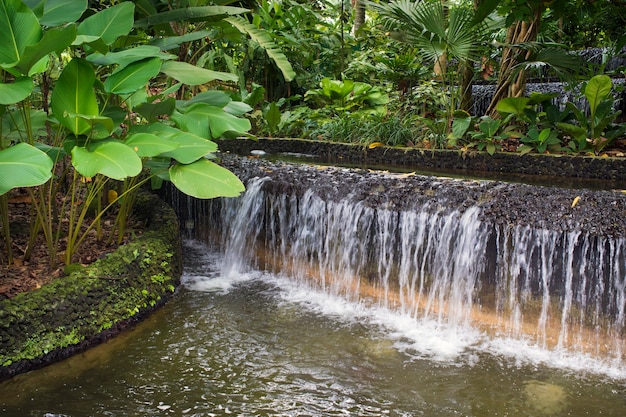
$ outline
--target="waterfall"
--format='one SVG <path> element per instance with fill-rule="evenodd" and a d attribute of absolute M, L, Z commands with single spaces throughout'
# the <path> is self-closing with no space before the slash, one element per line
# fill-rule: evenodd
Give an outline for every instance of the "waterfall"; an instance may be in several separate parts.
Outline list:
<path fill-rule="evenodd" d="M 330 294 L 358 302 L 396 310 L 417 320 L 433 320 L 455 332 L 471 327 L 499 337 L 522 339 L 544 349 L 576 351 L 622 362 L 624 353 L 623 335 L 626 311 L 626 239 L 599 233 L 600 224 L 590 233 L 580 229 L 562 230 L 550 227 L 546 221 L 517 224 L 489 218 L 488 211 L 493 209 L 494 190 L 509 189 L 507 185 L 447 179 L 417 179 L 409 184 L 413 197 L 394 202 L 387 196 L 406 186 L 397 182 L 375 186 L 367 181 L 376 174 L 360 176 L 349 170 L 324 173 L 328 178 L 319 178 L 315 168 L 301 171 L 289 166 L 289 182 L 248 173 L 247 190 L 240 198 L 206 202 L 188 201 L 196 216 L 212 218 L 202 226 L 211 228 L 210 236 L 217 237 L 224 252 L 225 273 L 253 268 L 286 275 Z M 333 193 L 333 186 L 346 185 L 346 189 Z M 516 193 L 505 193 L 507 199 L 513 200 Z M 613 198 L 610 193 L 597 198 Z M 572 223 L 585 223 L 575 218 Z"/>

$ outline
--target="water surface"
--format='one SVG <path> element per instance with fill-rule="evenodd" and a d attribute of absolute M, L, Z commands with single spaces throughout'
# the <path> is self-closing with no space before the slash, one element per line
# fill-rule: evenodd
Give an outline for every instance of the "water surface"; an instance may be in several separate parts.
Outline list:
<path fill-rule="evenodd" d="M 284 276 L 276 276 L 259 271 L 222 273 L 219 254 L 197 242 L 187 242 L 184 286 L 170 303 L 133 329 L 104 344 L 68 360 L 0 383 L 0 408 L 3 416 L 257 416 L 570 416 L 626 416 L 626 374 L 582 357 L 559 356 L 507 340 L 486 340 L 480 333 L 465 329 L 438 328 L 436 323 L 422 322 L 394 313 L 331 297 Z"/>

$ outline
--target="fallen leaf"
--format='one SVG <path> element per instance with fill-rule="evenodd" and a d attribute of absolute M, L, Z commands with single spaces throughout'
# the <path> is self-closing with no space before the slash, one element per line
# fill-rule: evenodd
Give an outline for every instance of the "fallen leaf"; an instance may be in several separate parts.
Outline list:
<path fill-rule="evenodd" d="M 386 146 L 381 142 L 374 142 L 369 145 L 368 146 L 369 149 L 373 149 L 379 147 Z"/>

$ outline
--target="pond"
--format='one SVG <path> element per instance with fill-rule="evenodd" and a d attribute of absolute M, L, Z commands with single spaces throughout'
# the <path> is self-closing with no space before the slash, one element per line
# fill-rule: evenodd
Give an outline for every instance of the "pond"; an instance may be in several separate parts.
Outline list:
<path fill-rule="evenodd" d="M 441 327 L 425 319 L 419 321 L 396 312 L 335 297 L 282 274 L 277 275 L 255 269 L 239 271 L 222 264 L 223 255 L 212 247 L 190 240 L 185 243 L 186 263 L 182 288 L 170 303 L 133 329 L 100 346 L 52 366 L 15 377 L 0 384 L 0 408 L 3 416 L 219 416 L 228 415 L 251 416 L 490 416 L 626 416 L 626 373 L 581 356 L 559 355 L 514 340 L 488 338 L 470 328 Z"/>

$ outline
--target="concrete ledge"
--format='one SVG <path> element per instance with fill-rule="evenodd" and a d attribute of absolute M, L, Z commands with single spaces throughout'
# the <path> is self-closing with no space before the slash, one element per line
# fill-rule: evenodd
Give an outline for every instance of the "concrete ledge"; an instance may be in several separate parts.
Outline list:
<path fill-rule="evenodd" d="M 147 227 L 144 233 L 105 257 L 86 267 L 39 289 L 0 301 L 0 380 L 58 361 L 102 342 L 135 323 L 166 302 L 177 288 L 182 270 L 182 252 L 178 220 L 173 210 L 157 197 L 148 193 L 139 195 L 135 207 L 136 215 L 145 220 Z"/>

